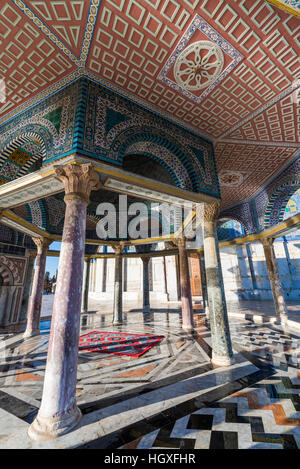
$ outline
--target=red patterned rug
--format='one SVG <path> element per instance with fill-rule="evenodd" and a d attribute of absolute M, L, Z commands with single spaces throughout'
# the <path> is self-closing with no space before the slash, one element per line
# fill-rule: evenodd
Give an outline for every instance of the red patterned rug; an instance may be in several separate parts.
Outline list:
<path fill-rule="evenodd" d="M 79 339 L 79 351 L 105 353 L 109 353 L 119 355 L 125 355 L 135 357 L 139 357 L 164 338 L 165 336 L 124 333 L 112 332 L 95 331 L 81 335 Z"/>

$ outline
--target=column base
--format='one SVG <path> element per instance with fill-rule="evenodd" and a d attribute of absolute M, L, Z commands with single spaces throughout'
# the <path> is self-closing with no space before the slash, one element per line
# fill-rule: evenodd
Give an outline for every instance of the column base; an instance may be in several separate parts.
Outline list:
<path fill-rule="evenodd" d="M 40 330 L 35 330 L 31 331 L 25 331 L 23 335 L 23 338 L 30 338 L 35 336 L 40 335 Z"/>
<path fill-rule="evenodd" d="M 193 326 L 187 325 L 189 326 L 182 325 L 182 329 L 186 332 L 190 332 L 193 331 L 194 327 L 193 329 Z"/>
<path fill-rule="evenodd" d="M 28 430 L 28 434 L 29 438 L 35 441 L 43 441 L 53 439 L 59 436 L 67 433 L 78 424 L 81 419 L 82 415 L 80 410 L 77 406 L 71 411 L 67 415 L 50 418 L 52 417 L 45 418 L 38 415 L 30 426 Z"/>
<path fill-rule="evenodd" d="M 114 320 L 113 323 L 113 325 L 122 325 L 123 324 L 122 321 L 116 320 Z"/>
<path fill-rule="evenodd" d="M 150 313 L 151 311 L 150 306 L 146 307 L 143 308 L 143 313 Z"/>
<path fill-rule="evenodd" d="M 234 357 L 220 356 L 218 356 L 213 353 L 212 356 L 211 363 L 214 365 L 222 367 L 229 366 L 233 365 L 235 362 Z"/>

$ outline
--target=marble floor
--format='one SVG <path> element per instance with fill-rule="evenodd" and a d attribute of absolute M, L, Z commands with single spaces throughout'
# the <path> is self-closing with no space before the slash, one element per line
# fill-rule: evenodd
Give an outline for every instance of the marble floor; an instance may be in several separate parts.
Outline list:
<path fill-rule="evenodd" d="M 0 448 L 105 448 L 109 449 L 124 448 L 179 448 L 183 449 L 202 448 L 266 448 L 277 449 L 300 448 L 300 333 L 290 328 L 283 330 L 278 326 L 268 323 L 262 325 L 230 316 L 230 327 L 235 356 L 235 364 L 228 368 L 214 367 L 210 364 L 211 350 L 210 331 L 205 317 L 195 312 L 195 330 L 192 335 L 182 331 L 178 311 L 165 309 L 145 315 L 140 312 L 125 312 L 123 326 L 113 326 L 111 313 L 92 313 L 81 315 L 81 334 L 95 330 L 164 335 L 164 339 L 140 357 L 131 357 L 80 351 L 79 356 L 77 388 L 77 401 L 83 415 L 80 425 L 68 434 L 47 442 L 32 442 L 27 435 L 28 426 L 33 420 L 40 406 L 49 334 L 50 320 L 42 320 L 40 336 L 24 340 L 21 334 L 0 334 Z"/>

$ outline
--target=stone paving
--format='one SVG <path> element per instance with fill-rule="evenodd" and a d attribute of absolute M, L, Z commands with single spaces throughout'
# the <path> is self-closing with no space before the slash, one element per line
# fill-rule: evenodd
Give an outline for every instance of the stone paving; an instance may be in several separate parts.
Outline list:
<path fill-rule="evenodd" d="M 112 315 L 108 313 L 90 313 L 81 316 L 81 334 L 96 330 L 164 335 L 164 339 L 139 358 L 80 351 L 79 356 L 77 388 L 77 400 L 83 416 L 79 426 L 68 434 L 44 443 L 31 442 L 27 435 L 28 426 L 33 420 L 40 406 L 49 334 L 50 321 L 42 321 L 41 335 L 23 341 L 22 334 L 12 334 L 1 336 L 0 345 L 0 448 L 211 448 L 300 448 L 300 362 L 300 334 L 289 328 L 285 330 L 269 323 L 260 325 L 241 319 L 230 318 L 231 335 L 235 354 L 235 364 L 228 368 L 214 367 L 210 363 L 211 351 L 210 333 L 206 319 L 202 314 L 195 314 L 195 331 L 192 335 L 182 331 L 178 312 L 166 309 L 145 315 L 141 312 L 125 312 L 123 326 L 112 326 Z"/>

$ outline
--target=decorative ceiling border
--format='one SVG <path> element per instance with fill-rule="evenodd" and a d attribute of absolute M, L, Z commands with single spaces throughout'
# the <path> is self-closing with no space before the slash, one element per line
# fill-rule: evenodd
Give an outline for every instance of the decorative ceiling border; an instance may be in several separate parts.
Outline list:
<path fill-rule="evenodd" d="M 198 104 L 207 97 L 216 86 L 233 70 L 244 57 L 240 52 L 239 52 L 227 41 L 208 23 L 203 19 L 200 15 L 196 14 L 173 52 L 160 72 L 157 78 L 160 81 L 179 92 Z M 196 30 L 200 31 L 221 48 L 223 52 L 227 53 L 233 60 L 222 72 L 218 78 L 209 86 L 205 90 L 200 96 L 197 96 L 182 87 L 177 83 L 173 81 L 166 76 L 170 69 L 175 63 L 178 56 L 183 50 L 194 34 Z"/>
<path fill-rule="evenodd" d="M 269 3 L 277 7 L 282 10 L 294 15 L 300 18 L 300 5 L 299 0 L 284 0 L 285 3 L 282 3 L 282 1 L 274 0 L 267 0 Z M 298 8 L 299 10 L 299 11 L 298 11 L 293 8 L 294 6 Z"/>
<path fill-rule="evenodd" d="M 284 142 L 277 142 L 259 141 L 233 139 L 223 139 L 215 143 L 228 143 L 237 144 L 250 145 L 265 146 L 286 147 L 296 148 L 300 148 L 300 143 Z"/>
<path fill-rule="evenodd" d="M 91 0 L 88 18 L 86 25 L 84 37 L 81 50 L 80 59 L 80 66 L 85 66 L 87 60 L 90 47 L 96 22 L 100 7 L 101 0 Z"/>

